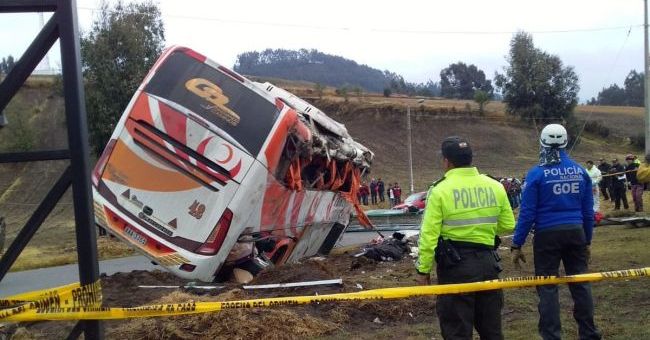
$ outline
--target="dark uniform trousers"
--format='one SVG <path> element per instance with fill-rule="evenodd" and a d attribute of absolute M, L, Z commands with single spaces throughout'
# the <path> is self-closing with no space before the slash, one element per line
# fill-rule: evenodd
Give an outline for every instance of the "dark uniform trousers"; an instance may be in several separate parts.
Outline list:
<path fill-rule="evenodd" d="M 629 208 L 626 191 L 625 184 L 620 182 L 615 182 L 611 187 L 612 199 L 615 204 L 615 210 L 619 210 L 621 206 L 621 201 L 625 209 Z"/>
<path fill-rule="evenodd" d="M 608 177 L 604 177 L 599 183 L 599 187 L 602 195 L 603 195 L 604 200 L 609 200 L 610 198 L 611 191 L 611 187 L 610 183 L 612 179 Z M 607 173 L 602 173 L 605 174 Z"/>
<path fill-rule="evenodd" d="M 535 274 L 543 276 L 558 276 L 560 261 L 562 261 L 567 275 L 581 274 L 587 272 L 586 241 L 584 232 L 581 225 L 570 225 L 557 228 L 549 229 L 536 232 L 534 238 L 534 256 Z M 539 332 L 544 340 L 561 339 L 560 308 L 557 285 L 546 285 L 537 287 L 539 302 L 538 308 L 540 317 L 538 326 Z M 601 336 L 594 323 L 594 307 L 592 299 L 590 283 L 568 285 L 574 304 L 573 316 L 579 326 L 579 339 L 600 339 Z"/>
<path fill-rule="evenodd" d="M 462 294 L 442 295 L 437 297 L 436 311 L 440 322 L 443 339 L 447 340 L 454 339 L 472 340 L 473 327 L 479 334 L 481 339 L 503 339 L 501 324 L 501 312 L 503 304 L 503 294 L 501 290 Z M 491 250 L 460 248 L 458 250 L 462 258 L 461 262 L 451 266 L 446 266 L 441 260 L 437 264 L 437 275 L 439 284 L 463 283 L 497 279 L 498 275 L 497 263 Z"/>

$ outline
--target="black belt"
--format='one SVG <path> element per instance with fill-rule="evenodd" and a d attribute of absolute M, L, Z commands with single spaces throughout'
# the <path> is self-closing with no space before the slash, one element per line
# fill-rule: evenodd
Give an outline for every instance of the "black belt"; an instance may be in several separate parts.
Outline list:
<path fill-rule="evenodd" d="M 459 250 L 476 251 L 489 251 L 494 250 L 494 246 L 490 245 L 483 244 L 470 242 L 460 241 L 449 240 L 450 243 Z"/>

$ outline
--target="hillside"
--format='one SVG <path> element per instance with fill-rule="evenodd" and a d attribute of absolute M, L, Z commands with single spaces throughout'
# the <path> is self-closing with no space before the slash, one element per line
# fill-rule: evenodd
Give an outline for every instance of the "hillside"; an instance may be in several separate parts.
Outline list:
<path fill-rule="evenodd" d="M 380 177 L 390 182 L 398 181 L 404 189 L 408 187 L 408 166 L 406 109 L 410 104 L 412 115 L 413 162 L 415 191 L 424 190 L 443 173 L 439 148 L 440 143 L 446 136 L 457 135 L 468 138 L 475 152 L 475 163 L 483 172 L 498 176 L 522 176 L 529 168 L 537 163 L 538 135 L 534 128 L 523 125 L 520 121 L 504 117 L 502 103 L 489 104 L 487 116 L 477 116 L 475 104 L 469 102 L 445 100 L 427 100 L 421 105 L 414 99 L 401 98 L 397 99 L 373 98 L 352 99 L 346 104 L 329 98 L 315 103 L 331 116 L 345 124 L 353 137 L 374 151 L 376 155 L 371 177 Z M 616 137 L 604 140 L 584 132 L 581 143 L 573 151 L 574 158 L 583 162 L 589 159 L 620 157 L 635 150 Z"/>
<path fill-rule="evenodd" d="M 294 80 L 304 80 L 332 86 L 352 85 L 361 87 L 369 91 L 380 92 L 389 83 L 382 71 L 339 56 L 332 55 L 313 50 L 302 49 L 298 50 L 268 49 L 260 52 L 254 51 L 239 54 L 233 70 L 243 74 L 255 76 L 272 77 Z"/>
<path fill-rule="evenodd" d="M 359 98 L 351 97 L 346 104 L 344 98 L 334 96 L 331 88 L 326 89 L 323 100 L 314 95 L 310 84 L 286 82 L 282 85 L 301 96 L 307 97 L 325 112 L 346 125 L 352 136 L 375 152 L 376 156 L 370 177 L 381 177 L 387 182 L 398 182 L 408 192 L 408 164 L 406 120 L 406 108 L 410 105 L 412 112 L 415 191 L 424 190 L 442 174 L 439 146 L 442 139 L 450 135 L 459 135 L 469 138 L 475 151 L 476 164 L 482 171 L 498 176 L 520 176 L 537 161 L 537 134 L 534 129 L 504 116 L 502 103 L 489 103 L 486 116 L 477 116 L 477 106 L 473 102 L 428 98 L 421 104 L 417 103 L 417 99 L 404 97 L 388 98 L 377 95 L 365 95 Z M 37 81 L 22 89 L 6 111 L 10 125 L 0 131 L 0 147 L 5 151 L 27 146 L 35 150 L 66 147 L 62 101 L 52 83 Z M 20 228 L 47 192 L 65 166 L 65 162 L 43 162 L 27 164 L 6 164 L 0 166 L 0 215 L 7 217 L 9 241 L 13 239 Z M 74 237 L 70 196 L 69 192 L 29 245 L 29 251 L 19 259 L 15 268 L 29 268 L 37 265 L 74 262 Z M 582 143 L 574 151 L 573 156 L 580 161 L 602 157 L 619 157 L 630 152 L 639 152 L 624 143 L 623 139 L 615 136 L 604 140 L 586 132 Z M 615 135 L 625 135 L 641 125 L 637 123 L 629 124 L 628 118 L 641 119 L 636 111 L 627 113 L 612 107 L 604 111 L 598 106 L 599 111 L 593 115 L 608 124 Z M 102 257 L 121 255 L 125 250 L 120 243 L 103 240 L 99 244 Z M 16 136 L 23 136 L 21 144 L 15 144 Z M 586 107 L 580 107 L 579 117 L 584 116 Z"/>
<path fill-rule="evenodd" d="M 412 83 L 405 81 L 401 75 L 387 70 L 383 71 L 340 56 L 328 54 L 315 50 L 302 49 L 298 50 L 274 49 L 267 49 L 260 52 L 252 51 L 239 54 L 234 66 L 234 70 L 242 74 L 252 77 L 274 78 L 281 83 L 285 83 L 284 79 L 300 82 L 307 82 L 339 88 L 346 88 L 350 91 L 355 90 L 362 90 L 372 92 L 382 92 L 387 88 L 394 93 L 433 95 L 440 93 L 440 85 L 430 80 L 425 83 Z"/>

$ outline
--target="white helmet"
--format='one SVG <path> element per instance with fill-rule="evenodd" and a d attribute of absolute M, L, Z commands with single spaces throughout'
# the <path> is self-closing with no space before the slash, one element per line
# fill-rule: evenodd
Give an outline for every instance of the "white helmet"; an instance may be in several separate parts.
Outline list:
<path fill-rule="evenodd" d="M 558 124 L 550 124 L 545 126 L 541 133 L 540 138 L 540 144 L 544 147 L 554 147 L 565 148 L 568 143 L 568 135 L 566 129 L 562 125 Z"/>

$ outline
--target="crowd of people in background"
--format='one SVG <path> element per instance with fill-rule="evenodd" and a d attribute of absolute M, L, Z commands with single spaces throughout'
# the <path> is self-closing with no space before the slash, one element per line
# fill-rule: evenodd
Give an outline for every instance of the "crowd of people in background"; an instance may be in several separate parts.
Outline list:
<path fill-rule="evenodd" d="M 625 164 L 621 164 L 617 159 L 612 159 L 611 164 L 601 157 L 597 166 L 590 160 L 586 162 L 586 170 L 592 181 L 595 198 L 594 201 L 594 211 L 600 211 L 600 195 L 606 201 L 610 201 L 614 203 L 614 210 L 626 209 L 630 208 L 626 191 L 630 190 L 635 212 L 643 212 L 643 192 L 648 189 L 648 185 L 640 182 L 637 178 L 637 171 L 642 163 L 635 155 L 629 154 L 625 156 Z M 520 179 L 513 177 L 492 177 L 503 185 L 508 197 L 512 209 L 518 208 L 521 203 L 521 197 L 525 184 L 525 175 Z"/>
<path fill-rule="evenodd" d="M 521 180 L 515 177 L 511 177 L 499 178 L 498 181 L 503 185 L 506 192 L 512 209 L 518 208 L 521 202 L 521 196 L 523 189 L 523 183 L 525 180 L 525 175 Z"/>
<path fill-rule="evenodd" d="M 629 153 L 625 158 L 625 164 L 621 164 L 617 159 L 612 159 L 611 164 L 601 157 L 597 166 L 590 160 L 586 162 L 586 169 L 592 181 L 595 198 L 594 203 L 594 211 L 600 211 L 600 195 L 606 201 L 614 202 L 614 210 L 627 209 L 631 208 L 627 196 L 627 191 L 630 190 L 635 212 L 643 212 L 643 192 L 648 189 L 646 184 L 640 183 L 637 179 L 637 170 L 641 164 L 641 160 Z M 363 182 L 360 186 L 358 193 L 359 202 L 365 206 L 382 204 L 387 200 L 390 208 L 402 203 L 402 190 L 397 182 L 387 184 L 380 178 L 372 178 L 369 183 Z M 521 205 L 522 194 L 525 184 L 525 174 L 521 179 L 514 177 L 492 177 L 502 184 L 507 194 L 512 209 L 517 209 Z"/>
<path fill-rule="evenodd" d="M 390 208 L 402 202 L 402 190 L 397 182 L 389 183 L 387 188 L 384 181 L 380 178 L 372 178 L 370 183 L 364 182 L 361 184 L 358 192 L 358 196 L 359 202 L 363 205 L 377 205 L 385 202 L 387 197 Z"/>
<path fill-rule="evenodd" d="M 643 212 L 643 193 L 647 186 L 639 182 L 637 178 L 637 171 L 642 163 L 635 155 L 629 154 L 625 157 L 625 165 L 621 164 L 617 159 L 613 159 L 611 164 L 601 158 L 597 167 L 598 172 L 589 169 L 594 169 L 592 160 L 587 162 L 587 169 L 593 173 L 592 180 L 595 187 L 599 189 L 600 193 L 605 201 L 610 200 L 614 203 L 614 210 L 620 210 L 621 206 L 626 210 L 630 208 L 627 197 L 627 191 L 630 189 L 635 212 Z M 598 194 L 597 190 L 594 194 Z"/>

